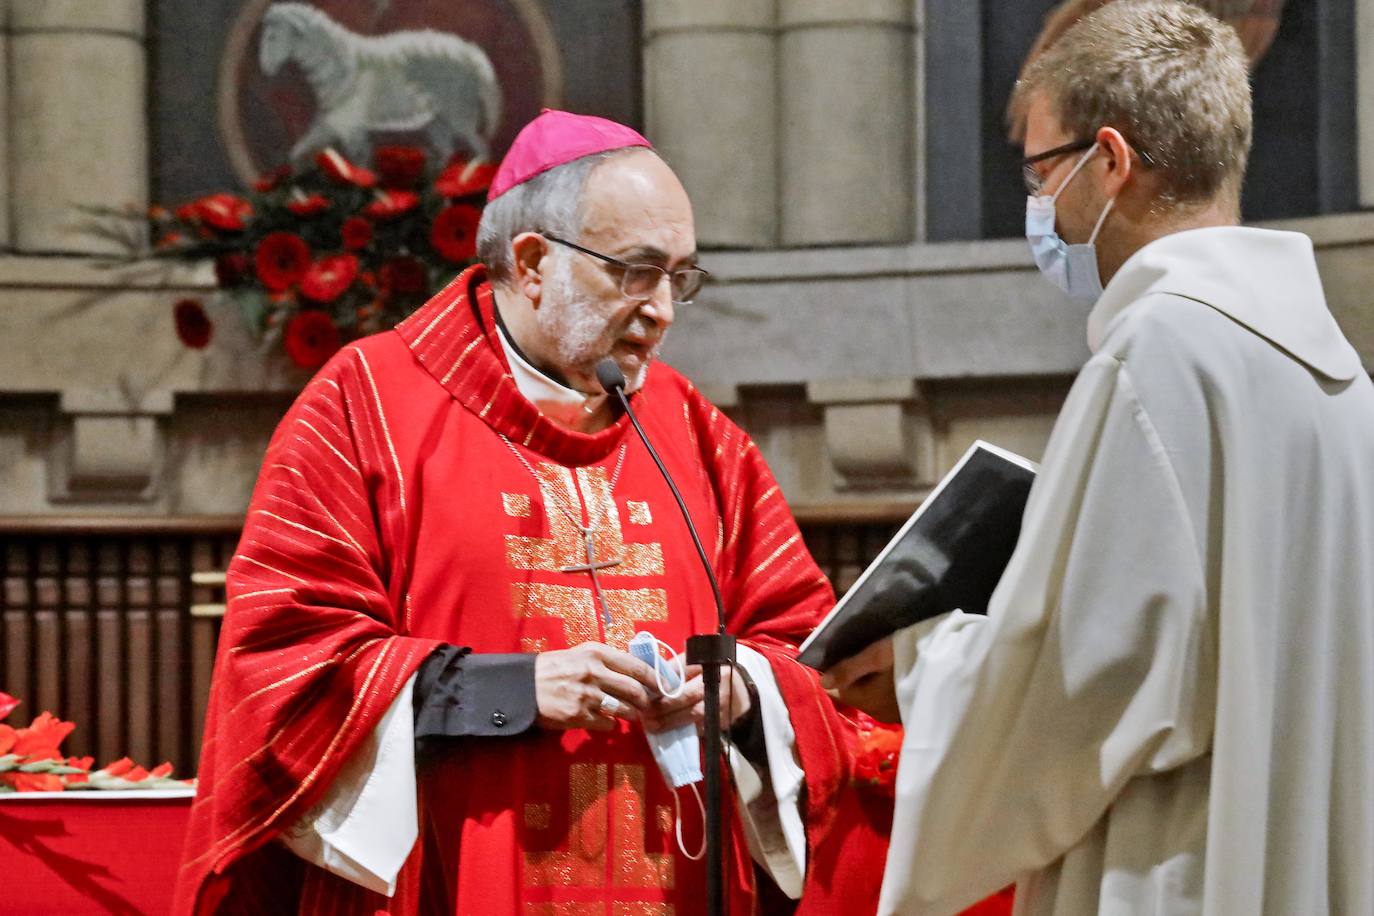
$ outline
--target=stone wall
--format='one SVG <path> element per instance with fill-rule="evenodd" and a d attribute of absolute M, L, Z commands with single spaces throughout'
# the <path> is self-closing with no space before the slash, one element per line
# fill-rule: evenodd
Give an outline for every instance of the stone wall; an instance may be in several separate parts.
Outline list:
<path fill-rule="evenodd" d="M 863 510 L 915 500 L 978 437 L 1037 458 L 1073 375 L 1086 357 L 1083 308 L 1071 305 L 1037 277 L 1021 241 L 927 244 L 917 240 L 923 201 L 919 135 L 909 110 L 922 104 L 920 5 L 892 0 L 832 4 L 806 0 L 655 0 L 644 9 L 648 127 L 695 194 L 702 243 L 728 247 L 703 258 L 715 278 L 696 304 L 682 309 L 665 355 L 752 432 L 794 504 Z M 143 205 L 147 192 L 142 3 L 138 0 L 0 0 L 0 121 L 9 140 L 0 168 L 0 287 L 0 515 L 235 515 L 244 511 L 269 433 L 303 379 L 276 351 L 251 339 L 229 304 L 208 298 L 217 333 L 208 350 L 186 351 L 172 333 L 171 306 L 181 296 L 211 294 L 210 272 L 109 269 L 99 265 L 99 242 L 74 230 L 73 202 Z M 1374 356 L 1374 212 L 1312 219 L 1289 225 L 1313 235 L 1333 310 L 1369 366 Z M 837 110 L 836 80 L 859 80 L 871 110 Z M 1363 46 L 1373 42 L 1371 0 L 1360 0 Z"/>

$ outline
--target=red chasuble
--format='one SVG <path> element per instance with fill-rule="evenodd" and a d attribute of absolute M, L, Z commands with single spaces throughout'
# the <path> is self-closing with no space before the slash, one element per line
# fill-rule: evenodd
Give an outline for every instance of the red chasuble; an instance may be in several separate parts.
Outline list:
<path fill-rule="evenodd" d="M 540 652 L 598 639 L 620 649 L 641 629 L 681 650 L 689 634 L 715 629 L 711 592 L 670 492 L 625 418 L 593 436 L 555 426 L 518 392 L 495 335 L 490 288 L 474 267 L 398 328 L 344 349 L 311 381 L 273 436 L 229 577 L 229 602 L 217 659 L 196 799 L 180 881 L 178 911 L 280 912 L 283 899 L 310 913 L 432 913 L 639 916 L 703 912 L 704 870 L 678 853 L 673 834 L 673 801 L 638 726 L 622 722 L 611 733 L 539 730 L 504 738 L 464 738 L 419 771 L 420 835 L 390 900 L 297 860 L 272 840 L 315 803 L 427 654 L 441 642 L 470 646 L 477 652 Z M 834 599 L 756 446 L 676 372 L 659 363 L 634 401 L 642 422 L 679 485 L 720 580 L 731 632 L 768 657 L 788 703 L 807 780 L 809 868 L 802 912 L 873 912 L 885 849 L 858 803 L 848 785 L 853 729 L 819 689 L 814 674 L 793 660 L 794 650 Z M 587 561 L 583 539 L 559 504 L 580 514 L 595 531 L 596 560 L 621 562 L 598 572 L 611 620 L 604 621 L 587 574 L 559 571 Z M 752 912 L 752 865 L 736 818 L 730 876 L 731 913 Z M 689 844 L 700 836 L 699 815 L 690 799 L 684 809 Z M 838 855 L 845 837 L 866 868 Z"/>

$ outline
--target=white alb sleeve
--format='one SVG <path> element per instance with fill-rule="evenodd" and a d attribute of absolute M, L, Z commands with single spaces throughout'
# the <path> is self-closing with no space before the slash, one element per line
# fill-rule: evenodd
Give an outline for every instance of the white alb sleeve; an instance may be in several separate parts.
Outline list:
<path fill-rule="evenodd" d="M 737 660 L 754 682 L 759 695 L 759 712 L 764 732 L 767 766 L 756 768 L 735 748 L 727 744 L 729 759 L 739 791 L 739 807 L 751 856 L 769 872 L 780 889 L 792 899 L 800 899 L 806 864 L 806 838 L 800 803 L 805 775 L 797 756 L 795 735 L 788 711 L 769 663 L 764 656 L 742 644 L 737 647 Z"/>
<path fill-rule="evenodd" d="M 282 835 L 282 842 L 301 858 L 359 885 L 389 897 L 395 894 L 397 876 L 418 837 L 412 696 L 416 675 L 411 676 L 370 736 L 344 766 L 321 801 Z"/>

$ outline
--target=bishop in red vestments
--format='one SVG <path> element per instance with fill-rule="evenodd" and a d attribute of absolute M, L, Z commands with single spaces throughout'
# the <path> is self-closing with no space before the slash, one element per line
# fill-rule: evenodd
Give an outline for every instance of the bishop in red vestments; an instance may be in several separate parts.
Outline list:
<path fill-rule="evenodd" d="M 778 882 L 803 892 L 800 912 L 873 912 L 885 848 L 883 814 L 869 816 L 849 785 L 854 731 L 793 652 L 834 600 L 756 446 L 680 374 L 652 360 L 674 313 L 700 286 L 689 204 L 671 171 L 632 130 L 600 120 L 548 111 L 521 133 L 497 176 L 481 234 L 483 259 L 399 327 L 345 348 L 309 382 L 272 439 L 233 563 L 195 801 L 178 893 L 179 912 L 440 913 L 560 916 L 689 916 L 703 911 L 703 865 L 678 851 L 677 819 L 694 847 L 702 829 L 694 804 L 678 810 L 644 735 L 700 713 L 700 678 L 676 701 L 655 700 L 651 671 L 624 651 L 631 635 L 644 630 L 681 651 L 687 637 L 716 627 L 709 586 L 669 490 L 630 426 L 595 384 L 593 366 L 610 354 L 627 375 L 638 415 L 682 492 L 724 593 L 728 628 L 763 665 L 759 677 L 726 679 L 732 737 L 755 744 L 766 797 L 788 767 L 797 770 L 797 790 L 768 804 L 798 811 L 792 871 Z M 368 790 L 350 789 L 378 746 L 396 751 L 395 734 L 427 740 L 413 772 L 416 829 L 383 888 L 345 876 L 365 855 L 358 846 L 302 857 L 299 830 L 342 792 L 379 836 L 400 805 L 365 805 Z M 749 846 L 764 863 L 788 859 L 778 824 L 752 823 L 731 806 L 730 912 L 758 912 Z M 781 725 L 760 696 L 781 698 Z M 835 867 L 842 838 L 850 845 L 845 869 Z"/>

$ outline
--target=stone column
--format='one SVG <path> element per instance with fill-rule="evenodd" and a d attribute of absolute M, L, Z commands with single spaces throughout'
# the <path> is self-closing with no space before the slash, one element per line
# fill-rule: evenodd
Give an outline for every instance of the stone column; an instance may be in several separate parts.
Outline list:
<path fill-rule="evenodd" d="M 680 176 L 693 201 L 698 243 L 713 247 L 763 247 L 777 243 L 777 147 L 776 0 L 652 0 L 644 6 L 645 93 L 648 136 Z"/>
<path fill-rule="evenodd" d="M 0 0 L 0 129 L 7 138 L 12 130 L 9 120 L 8 108 L 9 86 L 9 0 Z M 9 143 L 0 137 L 0 252 L 10 247 L 10 193 Z"/>
<path fill-rule="evenodd" d="M 1359 172 L 1359 202 L 1362 207 L 1374 209 L 1374 0 L 1357 0 L 1356 64 L 1357 141 Z"/>
<path fill-rule="evenodd" d="M 11 5 L 9 149 L 11 160 L 11 231 L 14 247 L 25 252 L 99 252 L 113 250 L 112 244 L 91 237 L 76 227 L 83 217 L 74 209 L 79 205 L 146 207 L 148 190 L 145 33 L 145 0 L 22 0 Z"/>
<path fill-rule="evenodd" d="M 912 191 L 911 146 L 915 73 L 912 0 L 779 0 L 779 59 L 781 102 L 781 238 L 783 245 L 815 245 L 839 243 L 897 243 L 913 239 L 915 208 Z"/>

